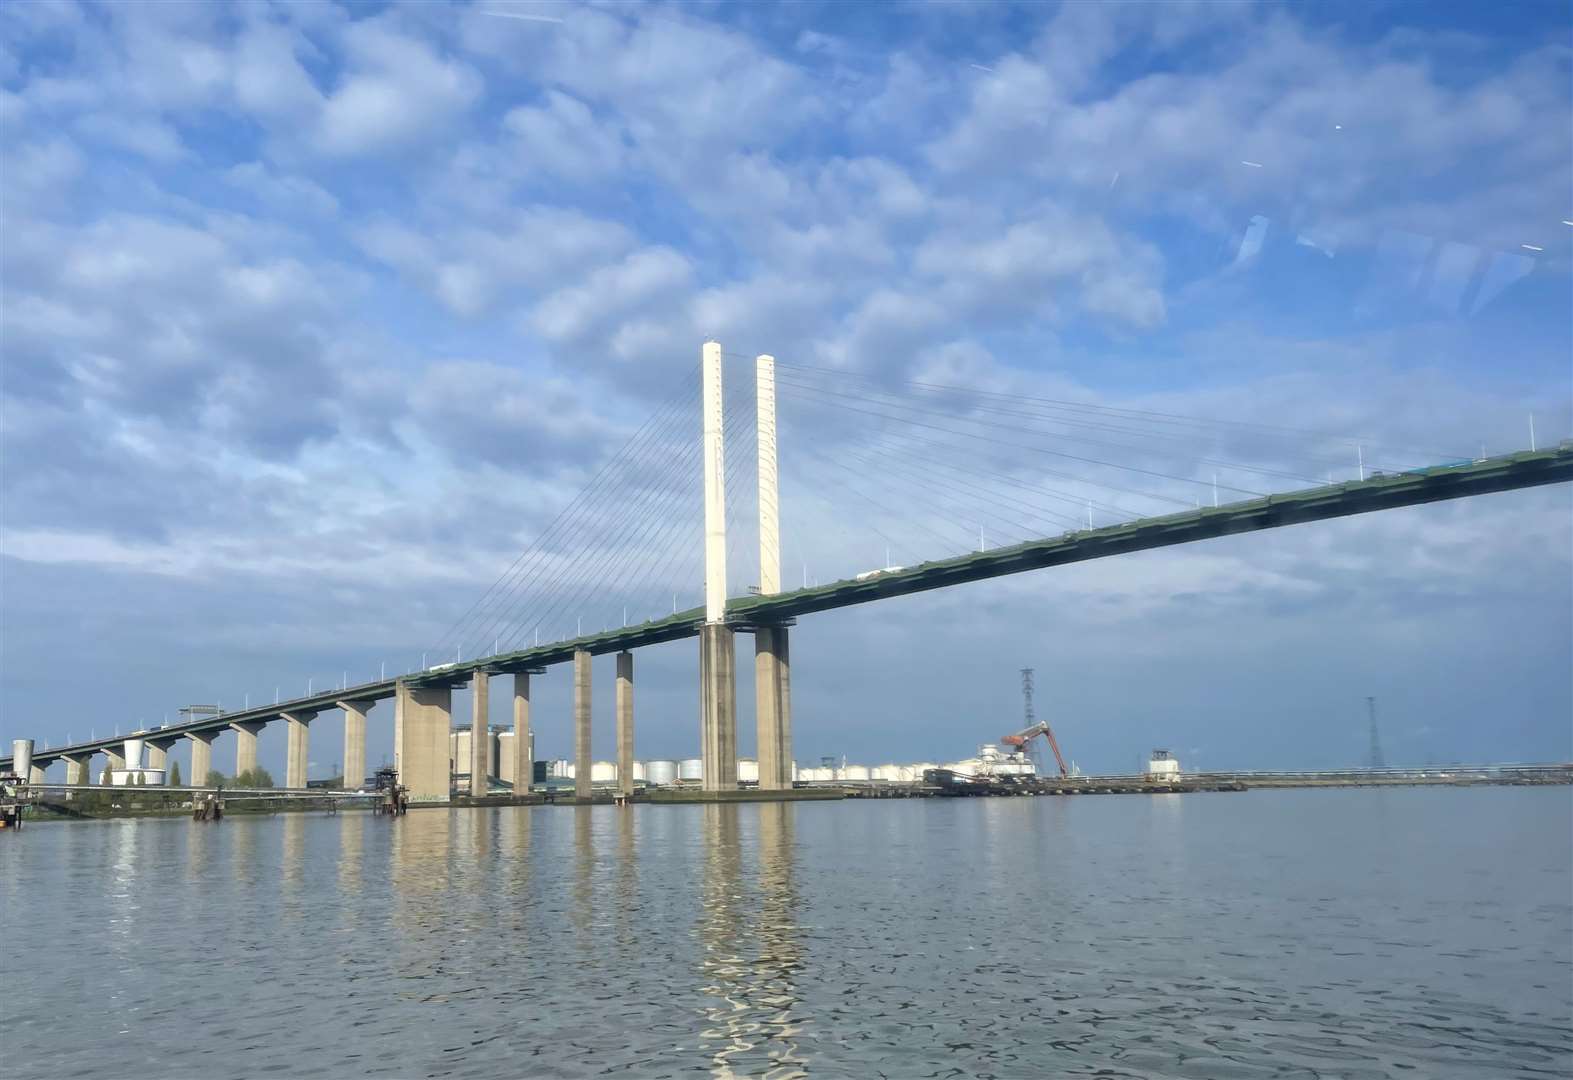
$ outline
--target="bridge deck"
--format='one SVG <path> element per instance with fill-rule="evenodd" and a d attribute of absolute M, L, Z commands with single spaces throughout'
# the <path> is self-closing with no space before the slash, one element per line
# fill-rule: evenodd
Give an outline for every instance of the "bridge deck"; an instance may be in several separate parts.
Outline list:
<path fill-rule="evenodd" d="M 1032 570 L 1243 533 L 1573 480 L 1573 445 L 1555 447 L 1317 487 L 1067 534 L 926 563 L 862 580 L 845 580 L 770 596 L 751 595 L 727 601 L 727 620 L 741 629 L 784 623 L 802 615 Z M 507 674 L 569 662 L 577 649 L 604 654 L 697 635 L 705 617 L 701 607 L 656 620 L 466 662 L 405 677 L 413 685 L 462 687 L 478 671 Z M 131 735 L 165 739 L 189 733 L 221 731 L 238 722 L 275 720 L 284 712 L 324 711 L 346 701 L 376 701 L 394 696 L 398 680 L 387 679 Z M 34 751 L 34 762 L 43 766 L 67 756 L 117 747 L 129 734 Z"/>

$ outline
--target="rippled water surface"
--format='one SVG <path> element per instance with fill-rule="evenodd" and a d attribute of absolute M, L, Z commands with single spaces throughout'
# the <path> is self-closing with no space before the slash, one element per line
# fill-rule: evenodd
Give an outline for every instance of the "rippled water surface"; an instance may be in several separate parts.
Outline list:
<path fill-rule="evenodd" d="M 1209 795 L 419 811 L 399 820 L 347 815 L 49 824 L 0 838 L 0 900 L 6 950 L 0 1046 L 4 1077 L 407 1077 L 754 1076 L 1529 1077 L 1573 1074 L 1573 793 L 1564 788 L 1257 792 Z"/>

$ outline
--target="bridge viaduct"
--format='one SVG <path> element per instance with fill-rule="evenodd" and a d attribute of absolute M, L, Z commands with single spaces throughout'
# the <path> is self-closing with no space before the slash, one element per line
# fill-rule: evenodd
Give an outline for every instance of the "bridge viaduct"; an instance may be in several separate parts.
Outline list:
<path fill-rule="evenodd" d="M 774 360 L 762 355 L 755 362 L 758 446 L 758 493 L 761 577 L 758 594 L 727 599 L 721 347 L 710 341 L 702 349 L 702 398 L 705 606 L 656 620 L 299 698 L 134 734 L 33 751 L 29 777 L 42 784 L 46 765 L 64 760 L 69 784 L 89 784 L 93 755 L 105 754 L 112 768 L 125 768 L 127 745 L 146 746 L 148 768 L 163 768 L 169 751 L 182 740 L 190 742 L 192 781 L 200 782 L 212 766 L 212 742 L 225 730 L 236 733 L 236 773 L 257 766 L 257 734 L 271 723 L 284 722 L 287 731 L 286 788 L 305 788 L 310 724 L 326 710 L 341 709 L 344 716 L 343 768 L 346 779 L 365 775 L 366 713 L 377 700 L 394 700 L 395 766 L 414 803 L 445 803 L 450 799 L 449 742 L 453 689 L 471 689 L 471 777 L 486 777 L 491 678 L 511 676 L 514 778 L 530 777 L 531 678 L 555 665 L 572 664 L 576 797 L 591 797 L 591 658 L 616 654 L 615 714 L 619 787 L 633 791 L 635 648 L 693 636 L 699 638 L 700 740 L 704 790 L 723 791 L 737 788 L 736 632 L 754 637 L 759 788 L 789 789 L 793 778 L 789 629 L 801 615 L 1031 570 L 1240 533 L 1573 480 L 1573 445 L 1530 451 L 1310 488 L 1050 537 L 789 592 L 781 591 Z"/>

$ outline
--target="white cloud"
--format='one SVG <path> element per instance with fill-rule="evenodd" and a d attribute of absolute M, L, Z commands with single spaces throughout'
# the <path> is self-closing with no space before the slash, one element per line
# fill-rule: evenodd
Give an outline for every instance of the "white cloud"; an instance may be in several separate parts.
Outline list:
<path fill-rule="evenodd" d="M 385 220 L 361 228 L 355 238 L 363 250 L 422 284 L 454 313 L 471 317 L 486 312 L 518 288 L 537 290 L 563 280 L 571 280 L 628 251 L 635 241 L 622 224 L 590 217 L 577 211 L 547 206 L 520 207 L 484 225 L 420 230 Z"/>
<path fill-rule="evenodd" d="M 465 64 L 439 56 L 429 43 L 369 19 L 349 26 L 343 37 L 350 62 L 348 71 L 325 101 L 316 132 L 316 146 L 329 155 L 350 156 L 401 149 L 440 135 L 480 97 L 483 85 L 479 76 Z"/>
<path fill-rule="evenodd" d="M 519 107 L 509 111 L 503 122 L 504 129 L 517 141 L 516 148 L 527 171 L 574 180 L 597 180 L 607 177 L 621 166 L 624 154 L 620 136 L 613 126 L 599 124 L 588 105 L 560 91 L 549 91 L 544 105 Z"/>
<path fill-rule="evenodd" d="M 328 217 L 337 214 L 339 206 L 338 200 L 321 186 L 301 176 L 282 174 L 258 160 L 233 166 L 224 173 L 224 178 L 229 184 L 254 196 L 270 209 L 283 215 L 291 217 L 301 213 L 316 217 Z"/>
<path fill-rule="evenodd" d="M 668 306 L 685 292 L 693 277 L 693 266 L 687 258 L 671 248 L 657 247 L 634 251 L 619 262 L 594 271 L 580 284 L 559 289 L 542 299 L 531 315 L 531 324 L 548 340 L 567 345 L 613 334 L 619 320 Z"/>

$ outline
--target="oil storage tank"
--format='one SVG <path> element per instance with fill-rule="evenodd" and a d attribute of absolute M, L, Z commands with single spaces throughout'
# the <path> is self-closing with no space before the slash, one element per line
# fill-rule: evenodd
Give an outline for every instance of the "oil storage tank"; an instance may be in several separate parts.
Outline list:
<path fill-rule="evenodd" d="M 678 778 L 680 782 L 689 783 L 699 783 L 703 781 L 703 775 L 702 760 L 698 758 L 683 759 L 679 765 Z"/>
<path fill-rule="evenodd" d="M 679 769 L 679 761 L 667 759 L 657 759 L 645 762 L 645 778 L 647 783 L 652 786 L 673 786 L 678 783 Z"/>

